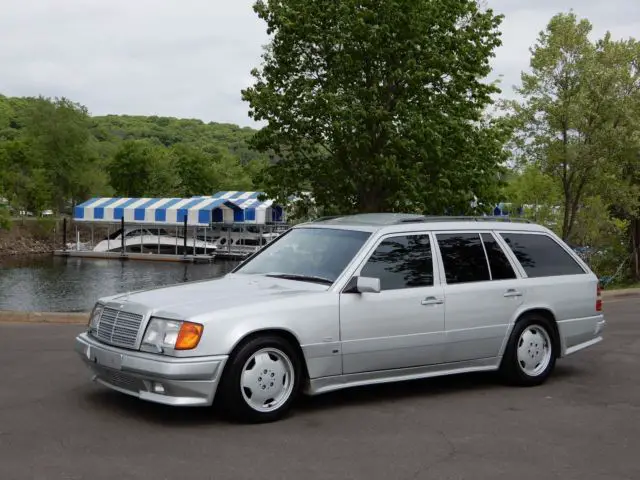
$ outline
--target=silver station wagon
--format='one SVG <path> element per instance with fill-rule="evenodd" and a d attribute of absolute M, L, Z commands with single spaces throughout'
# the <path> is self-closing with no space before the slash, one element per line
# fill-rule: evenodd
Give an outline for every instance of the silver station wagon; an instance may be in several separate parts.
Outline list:
<path fill-rule="evenodd" d="M 289 412 L 298 394 L 315 395 L 348 387 L 423 378 L 464 372 L 499 371 L 510 384 L 525 386 L 539 385 L 549 377 L 558 359 L 600 342 L 605 323 L 598 280 L 585 263 L 553 232 L 536 224 L 483 217 L 426 217 L 417 215 L 381 213 L 326 218 L 293 227 L 221 278 L 101 298 L 92 311 L 87 331 L 77 336 L 75 348 L 100 384 L 141 399 L 176 406 L 218 406 L 241 421 L 260 422 L 277 420 Z"/>

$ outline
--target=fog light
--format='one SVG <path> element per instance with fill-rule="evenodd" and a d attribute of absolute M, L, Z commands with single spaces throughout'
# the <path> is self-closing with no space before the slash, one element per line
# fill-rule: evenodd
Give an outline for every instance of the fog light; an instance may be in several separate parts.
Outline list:
<path fill-rule="evenodd" d="M 165 392 L 164 386 L 161 383 L 155 382 L 154 381 L 153 388 L 154 393 L 160 394 L 164 394 Z"/>

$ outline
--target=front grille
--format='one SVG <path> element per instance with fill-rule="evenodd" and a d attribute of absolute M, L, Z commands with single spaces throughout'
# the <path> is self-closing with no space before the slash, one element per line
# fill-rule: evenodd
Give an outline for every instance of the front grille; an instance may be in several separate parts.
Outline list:
<path fill-rule="evenodd" d="M 138 334 L 143 317 L 142 315 L 117 310 L 109 308 L 104 308 L 98 324 L 96 335 L 99 340 L 112 345 L 128 348 L 132 348 L 135 346 Z"/>

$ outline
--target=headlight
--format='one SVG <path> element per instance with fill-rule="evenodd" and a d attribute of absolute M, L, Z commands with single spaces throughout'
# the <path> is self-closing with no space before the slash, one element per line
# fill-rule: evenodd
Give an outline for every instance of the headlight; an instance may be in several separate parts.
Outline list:
<path fill-rule="evenodd" d="M 96 333 L 98 326 L 104 307 L 105 306 L 99 303 L 96 303 L 91 313 L 89 320 L 88 326 L 91 333 Z"/>
<path fill-rule="evenodd" d="M 151 351 L 157 353 L 162 353 L 165 349 L 182 350 L 187 350 L 195 348 L 199 344 L 203 329 L 202 325 L 190 322 L 170 320 L 157 318 L 151 318 L 145 332 L 141 345 L 141 350 Z"/>

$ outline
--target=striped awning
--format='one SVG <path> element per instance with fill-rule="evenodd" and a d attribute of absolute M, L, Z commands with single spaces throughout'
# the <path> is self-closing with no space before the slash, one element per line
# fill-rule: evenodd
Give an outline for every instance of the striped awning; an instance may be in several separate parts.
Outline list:
<path fill-rule="evenodd" d="M 238 207 L 243 211 L 242 221 L 249 223 L 261 223 L 280 222 L 284 221 L 284 215 L 283 208 L 270 199 L 260 200 L 259 197 L 263 196 L 264 192 L 248 191 L 224 191 L 215 193 L 211 198 L 228 200 Z"/>
<path fill-rule="evenodd" d="M 234 203 L 224 198 L 206 197 L 194 197 L 190 198 L 93 198 L 75 207 L 74 212 L 75 221 L 114 223 L 123 220 L 128 223 L 149 224 L 176 226 L 184 225 L 185 216 L 187 219 L 187 225 L 194 226 L 207 226 L 211 224 L 228 218 L 239 219 L 242 215 L 242 209 Z"/>

